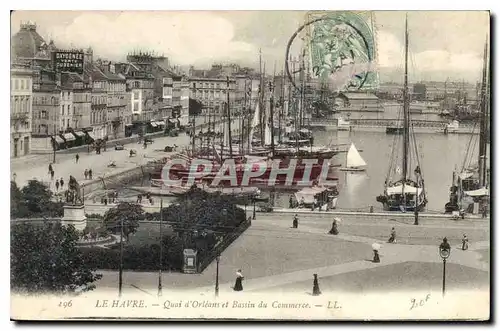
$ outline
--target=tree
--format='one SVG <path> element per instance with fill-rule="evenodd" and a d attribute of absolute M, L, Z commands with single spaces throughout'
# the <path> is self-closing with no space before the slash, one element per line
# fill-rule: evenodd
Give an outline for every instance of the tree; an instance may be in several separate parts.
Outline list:
<path fill-rule="evenodd" d="M 11 218 L 38 217 L 45 216 L 52 217 L 58 217 L 63 215 L 63 203 L 51 201 L 53 194 L 44 183 L 36 180 L 30 180 L 27 185 L 20 190 L 17 186 L 15 182 L 11 182 Z"/>
<path fill-rule="evenodd" d="M 114 233 L 120 233 L 121 223 L 123 219 L 123 232 L 127 239 L 128 240 L 129 235 L 136 232 L 139 225 L 139 221 L 144 219 L 145 217 L 144 211 L 140 205 L 126 202 L 122 202 L 115 207 L 110 209 L 105 213 L 104 218 L 104 227 Z"/>
<path fill-rule="evenodd" d="M 52 193 L 46 185 L 36 180 L 30 180 L 26 186 L 21 189 L 22 194 L 23 202 L 28 210 L 32 213 L 40 213 L 44 212 L 48 210 L 51 203 Z"/>
<path fill-rule="evenodd" d="M 94 282 L 100 279 L 102 275 L 96 274 L 94 269 L 89 268 L 83 261 L 83 255 L 76 246 L 79 235 L 73 226 L 63 226 L 59 223 L 46 223 L 40 226 L 22 222 L 14 224 L 11 229 L 11 288 L 16 291 L 35 293 L 70 293 L 81 287 L 85 292 L 95 288 Z"/>

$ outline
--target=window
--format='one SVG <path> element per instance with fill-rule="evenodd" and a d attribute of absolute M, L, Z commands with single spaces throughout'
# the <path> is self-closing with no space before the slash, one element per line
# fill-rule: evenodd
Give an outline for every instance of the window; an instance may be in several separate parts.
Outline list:
<path fill-rule="evenodd" d="M 67 105 L 67 114 L 70 115 L 70 105 Z"/>
<path fill-rule="evenodd" d="M 19 80 L 17 79 L 15 79 L 15 90 L 18 90 L 19 88 Z"/>
<path fill-rule="evenodd" d="M 20 80 L 21 84 L 20 83 L 21 86 L 21 90 L 24 90 L 25 88 L 25 80 L 23 79 Z"/>
<path fill-rule="evenodd" d="M 47 111 L 43 110 L 42 110 L 40 114 L 40 118 L 42 119 L 46 119 L 47 117 Z"/>
<path fill-rule="evenodd" d="M 65 109 L 63 104 L 61 107 L 62 111 L 61 115 L 64 116 L 65 114 Z"/>
<path fill-rule="evenodd" d="M 68 118 L 67 121 L 67 127 L 70 127 L 70 122 L 69 124 L 70 120 Z"/>

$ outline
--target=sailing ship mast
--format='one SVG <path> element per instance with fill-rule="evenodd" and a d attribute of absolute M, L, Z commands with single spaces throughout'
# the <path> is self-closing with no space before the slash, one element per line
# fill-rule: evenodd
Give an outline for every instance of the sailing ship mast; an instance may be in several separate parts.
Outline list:
<path fill-rule="evenodd" d="M 405 66 L 404 79 L 403 102 L 404 124 L 403 146 L 402 175 L 402 179 L 406 182 L 408 175 L 408 162 L 409 140 L 409 114 L 408 91 L 408 20 L 406 15 L 405 26 Z"/>
<path fill-rule="evenodd" d="M 274 135 L 274 114 L 273 116 L 274 108 L 274 85 L 275 77 L 276 63 L 274 67 L 273 80 L 269 82 L 270 92 L 270 115 L 271 143 L 271 154 L 274 159 L 275 152 Z"/>
<path fill-rule="evenodd" d="M 487 105 L 487 97 L 486 93 L 487 89 L 487 61 L 488 43 L 486 42 L 484 50 L 482 78 L 481 105 L 481 111 L 482 115 L 480 119 L 480 126 L 479 149 L 479 158 L 478 162 L 479 170 L 479 177 L 480 187 L 486 187 L 486 163 L 487 144 L 486 129 L 487 121 L 486 123 Z"/>
<path fill-rule="evenodd" d="M 231 120 L 230 101 L 230 83 L 229 76 L 227 76 L 227 93 L 226 91 L 227 97 L 227 116 L 228 126 L 227 131 L 228 129 L 229 145 L 229 152 L 230 156 L 228 157 L 232 158 L 233 157 L 232 146 L 232 139 L 231 124 Z"/>

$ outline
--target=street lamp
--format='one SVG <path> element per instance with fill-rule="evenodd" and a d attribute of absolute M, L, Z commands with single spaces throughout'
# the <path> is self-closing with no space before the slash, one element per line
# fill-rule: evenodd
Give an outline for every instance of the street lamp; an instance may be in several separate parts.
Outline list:
<path fill-rule="evenodd" d="M 163 260 L 162 262 L 163 256 L 163 246 L 162 231 L 163 211 L 163 199 L 161 199 L 160 202 L 160 225 L 159 223 L 160 229 L 160 252 L 159 261 L 158 290 L 158 297 L 162 296 L 162 266 Z"/>
<path fill-rule="evenodd" d="M 123 296 L 122 295 L 123 275 L 123 218 L 121 218 L 120 223 L 120 255 L 119 274 L 119 297 Z"/>
<path fill-rule="evenodd" d="M 218 251 L 216 258 L 216 275 L 215 292 L 215 296 L 218 297 L 219 293 L 219 269 L 220 255 Z"/>
<path fill-rule="evenodd" d="M 443 260 L 443 268 L 442 289 L 443 298 L 445 294 L 445 287 L 446 265 L 446 261 L 449 257 L 451 253 L 451 248 L 448 242 L 447 243 L 447 238 L 445 237 L 439 247 L 439 253 L 441 257 Z"/>
<path fill-rule="evenodd" d="M 418 185 L 416 188 L 415 201 L 415 206 L 414 213 L 415 217 L 414 220 L 414 225 L 419 225 L 418 216 L 419 212 L 418 211 L 418 192 Z"/>
<path fill-rule="evenodd" d="M 257 219 L 256 218 L 256 208 L 255 201 L 255 197 L 252 197 L 253 207 L 253 220 Z"/>

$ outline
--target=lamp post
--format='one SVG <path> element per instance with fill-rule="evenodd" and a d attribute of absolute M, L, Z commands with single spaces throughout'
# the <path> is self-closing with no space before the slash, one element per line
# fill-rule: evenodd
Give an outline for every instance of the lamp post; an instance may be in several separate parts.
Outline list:
<path fill-rule="evenodd" d="M 419 208 L 418 203 L 419 203 L 418 198 L 418 185 L 416 188 L 415 200 L 414 219 L 414 225 L 419 225 L 418 216 L 419 213 L 418 208 Z"/>
<path fill-rule="evenodd" d="M 123 274 L 123 218 L 121 218 L 120 223 L 120 255 L 119 274 L 119 297 L 123 296 L 122 295 Z"/>
<path fill-rule="evenodd" d="M 451 253 L 451 248 L 448 242 L 447 243 L 447 238 L 445 237 L 439 247 L 439 253 L 441 257 L 443 260 L 443 268 L 442 289 L 442 293 L 443 297 L 445 296 L 446 276 L 446 261 L 449 257 Z"/>
<path fill-rule="evenodd" d="M 160 225 L 160 249 L 159 264 L 158 293 L 158 297 L 162 296 L 162 269 L 163 249 L 162 230 L 163 210 L 163 199 L 161 199 L 160 204 L 160 222 L 159 227 Z"/>
<path fill-rule="evenodd" d="M 215 296 L 218 297 L 219 293 L 219 270 L 220 254 L 218 253 L 216 257 L 216 275 L 215 292 Z"/>
<path fill-rule="evenodd" d="M 252 217 L 254 221 L 256 218 L 256 208 L 255 201 L 255 197 L 252 198 L 253 206 L 253 217 Z"/>

